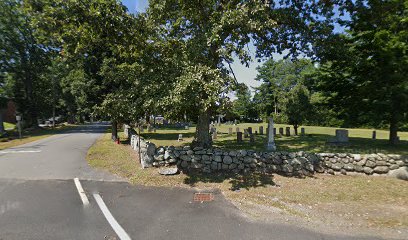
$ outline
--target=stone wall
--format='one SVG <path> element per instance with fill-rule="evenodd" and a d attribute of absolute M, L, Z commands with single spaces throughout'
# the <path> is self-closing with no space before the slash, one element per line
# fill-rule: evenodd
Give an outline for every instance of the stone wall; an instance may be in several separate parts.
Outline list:
<path fill-rule="evenodd" d="M 158 147 L 140 137 L 141 155 L 142 167 L 156 167 L 174 165 L 185 171 L 194 170 L 208 173 L 219 171 L 230 171 L 236 173 L 245 173 L 251 171 L 255 171 L 277 173 L 289 176 L 309 176 L 315 173 L 344 174 L 364 174 L 368 175 L 387 174 L 393 174 L 393 172 L 408 172 L 408 157 L 399 155 L 391 154 L 386 155 L 380 153 L 363 155 L 359 154 L 337 153 L 323 153 L 293 152 L 259 152 L 248 150 L 233 150 L 229 151 L 214 148 L 212 149 L 205 149 L 198 147 L 192 148 L 188 146 L 180 147 L 168 146 L 170 147 Z M 139 137 L 135 133 L 131 133 L 131 145 L 134 150 L 139 151 Z M 401 178 L 408 178 L 408 174 L 406 176 Z"/>

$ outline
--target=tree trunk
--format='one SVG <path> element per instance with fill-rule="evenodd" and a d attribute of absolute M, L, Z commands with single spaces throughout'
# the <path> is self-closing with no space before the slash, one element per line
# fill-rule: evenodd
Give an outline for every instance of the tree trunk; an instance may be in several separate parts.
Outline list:
<path fill-rule="evenodd" d="M 117 130 L 117 121 L 112 121 L 111 125 L 112 131 L 112 135 L 111 137 L 113 141 L 116 141 L 118 137 Z"/>
<path fill-rule="evenodd" d="M 195 136 L 194 140 L 192 145 L 195 147 L 200 147 L 207 148 L 211 147 L 212 144 L 212 140 L 209 131 L 210 118 L 210 114 L 209 110 L 205 111 L 200 111 L 199 117 L 198 118 Z"/>
<path fill-rule="evenodd" d="M 397 135 L 398 129 L 398 122 L 395 113 L 391 113 L 390 124 L 389 142 L 392 145 L 394 145 L 398 143 L 398 139 Z"/>
<path fill-rule="evenodd" d="M 295 124 L 293 125 L 294 129 L 295 135 L 298 135 L 298 124 Z"/>

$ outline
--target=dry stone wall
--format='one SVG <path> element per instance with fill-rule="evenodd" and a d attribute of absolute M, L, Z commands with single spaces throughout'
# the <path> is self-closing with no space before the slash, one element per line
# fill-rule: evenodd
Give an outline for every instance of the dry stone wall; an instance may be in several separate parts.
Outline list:
<path fill-rule="evenodd" d="M 236 173 L 244 173 L 253 171 L 277 173 L 289 176 L 309 176 L 315 173 L 344 174 L 359 174 L 372 175 L 389 174 L 400 175 L 399 178 L 408 180 L 408 157 L 394 154 L 370 154 L 328 153 L 288 152 L 258 152 L 250 150 L 234 150 L 228 151 L 215 148 L 211 149 L 205 149 L 198 147 L 192 148 L 188 146 L 180 147 L 168 146 L 170 147 L 156 147 L 154 144 L 147 141 L 132 132 L 130 135 L 132 148 L 137 151 L 139 150 L 138 146 L 141 145 L 141 161 L 143 167 L 156 167 L 174 165 L 185 171 L 194 170 L 208 173 L 219 171 L 228 171 Z"/>

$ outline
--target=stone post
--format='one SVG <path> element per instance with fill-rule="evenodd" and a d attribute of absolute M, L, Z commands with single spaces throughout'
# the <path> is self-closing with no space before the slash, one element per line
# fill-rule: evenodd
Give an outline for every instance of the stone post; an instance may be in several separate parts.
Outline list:
<path fill-rule="evenodd" d="M 290 136 L 290 127 L 286 127 L 286 136 Z"/>
<path fill-rule="evenodd" d="M 230 136 L 232 133 L 233 135 L 233 130 L 230 126 L 229 131 Z"/>
<path fill-rule="evenodd" d="M 284 131 L 282 127 L 280 127 L 279 129 L 279 133 L 282 137 L 284 135 Z"/>
<path fill-rule="evenodd" d="M 243 141 L 242 134 L 242 132 L 237 132 L 237 142 L 240 143 Z"/>
<path fill-rule="evenodd" d="M 274 140 L 274 134 L 273 130 L 274 128 L 273 119 L 271 118 L 269 118 L 268 129 L 268 140 L 267 145 L 266 147 L 268 151 L 276 151 L 276 148 Z"/>

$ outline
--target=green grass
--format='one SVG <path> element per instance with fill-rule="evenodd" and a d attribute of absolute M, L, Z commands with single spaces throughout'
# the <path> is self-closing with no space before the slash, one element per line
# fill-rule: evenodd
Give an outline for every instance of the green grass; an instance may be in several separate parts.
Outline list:
<path fill-rule="evenodd" d="M 16 125 L 12 123 L 4 122 L 4 128 L 7 129 L 14 129 Z"/>
<path fill-rule="evenodd" d="M 388 131 L 382 130 L 377 130 L 377 139 L 371 139 L 373 129 L 348 129 L 350 142 L 347 146 L 334 146 L 326 144 L 327 140 L 335 135 L 336 128 L 311 126 L 303 126 L 306 132 L 306 136 L 293 136 L 293 127 L 291 127 L 291 132 L 292 136 L 287 137 L 278 135 L 275 139 L 278 150 L 283 151 L 299 151 L 322 152 L 341 152 L 364 153 L 388 153 L 408 155 L 408 132 L 398 132 L 401 142 L 395 146 L 388 145 Z M 267 124 L 246 123 L 235 126 L 227 125 L 217 126 L 218 137 L 214 142 L 214 146 L 224 149 L 250 149 L 258 151 L 264 151 L 266 142 L 266 130 Z M 195 129 L 196 128 L 192 127 L 188 130 L 171 128 L 158 129 L 156 133 L 149 133 L 145 131 L 141 136 L 159 146 L 174 146 L 187 145 L 193 140 Z M 250 143 L 248 138 L 244 138 L 243 143 L 236 143 L 236 128 L 239 127 L 241 132 L 245 128 L 252 127 L 254 133 L 259 130 L 259 126 L 264 126 L 264 135 L 255 135 L 255 143 Z M 184 142 L 177 142 L 178 134 L 183 134 Z M 280 127 L 284 128 L 290 125 L 275 124 L 278 133 Z M 234 132 L 232 135 L 228 134 L 230 126 Z"/>
<path fill-rule="evenodd" d="M 261 214 L 260 218 L 270 217 L 271 212 L 265 211 L 265 207 L 272 207 L 280 209 L 282 213 L 318 221 L 325 220 L 336 223 L 340 220 L 350 223 L 360 224 L 368 226 L 388 228 L 393 227 L 408 227 L 408 182 L 391 178 L 381 177 L 329 175 L 316 174 L 313 178 L 291 178 L 277 175 L 252 173 L 246 175 L 221 173 L 204 174 L 192 172 L 169 176 L 161 176 L 156 168 L 141 169 L 136 151 L 132 150 L 128 145 L 119 145 L 111 142 L 109 132 L 98 140 L 88 151 L 87 160 L 91 166 L 104 169 L 128 179 L 130 183 L 148 186 L 197 188 L 202 189 L 220 189 L 226 198 L 230 200 L 238 207 L 252 217 Z"/>

